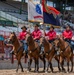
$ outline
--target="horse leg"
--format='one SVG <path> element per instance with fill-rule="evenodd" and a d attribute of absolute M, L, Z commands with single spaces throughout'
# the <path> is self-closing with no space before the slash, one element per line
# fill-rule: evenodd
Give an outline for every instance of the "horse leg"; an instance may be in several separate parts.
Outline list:
<path fill-rule="evenodd" d="M 64 58 L 60 57 L 60 62 L 62 70 L 63 71 L 65 72 L 65 68 L 63 67 L 64 65 Z"/>
<path fill-rule="evenodd" d="M 48 60 L 47 72 L 48 72 L 49 68 L 49 64 L 50 65 Z"/>
<path fill-rule="evenodd" d="M 60 56 L 55 56 L 55 60 L 56 60 L 58 64 L 58 68 L 60 72 L 61 70 L 60 65 L 59 61 L 60 63 Z"/>
<path fill-rule="evenodd" d="M 64 59 L 61 63 L 62 71 L 65 72 L 64 63 Z"/>
<path fill-rule="evenodd" d="M 45 58 L 43 59 L 44 67 L 43 72 L 45 72 L 46 65 L 46 61 Z"/>
<path fill-rule="evenodd" d="M 61 73 L 60 63 L 59 65 L 59 60 L 57 60 L 58 64 L 59 73 L 60 71 Z"/>
<path fill-rule="evenodd" d="M 49 62 L 51 71 L 53 72 L 53 69 L 52 64 L 53 63 Z"/>
<path fill-rule="evenodd" d="M 36 73 L 36 63 L 37 65 L 36 59 L 34 59 L 35 63 L 35 70 L 34 70 Z"/>
<path fill-rule="evenodd" d="M 39 70 L 39 60 L 36 61 L 37 65 L 37 71 L 36 72 L 40 71 Z"/>
<path fill-rule="evenodd" d="M 43 72 L 45 72 L 46 65 L 46 61 L 44 57 L 42 59 L 41 57 L 39 58 L 43 61 L 44 67 Z"/>
<path fill-rule="evenodd" d="M 28 63 L 28 70 L 31 71 L 31 69 L 32 59 L 30 59 Z"/>
<path fill-rule="evenodd" d="M 73 70 L 73 55 L 71 58 L 71 64 L 72 68 L 71 66 L 71 71 L 70 72 L 74 71 Z"/>
<path fill-rule="evenodd" d="M 69 72 L 69 61 L 67 61 L 67 67 L 68 67 L 67 71 Z"/>
<path fill-rule="evenodd" d="M 16 72 L 18 72 L 19 66 L 19 60 L 18 62 Z"/>
<path fill-rule="evenodd" d="M 19 64 L 21 68 L 21 72 L 25 72 L 24 71 L 20 60 Z"/>

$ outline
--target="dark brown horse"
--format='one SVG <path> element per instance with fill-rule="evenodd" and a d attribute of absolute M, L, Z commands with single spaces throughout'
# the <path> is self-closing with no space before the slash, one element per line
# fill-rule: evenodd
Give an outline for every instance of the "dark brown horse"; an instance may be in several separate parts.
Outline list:
<path fill-rule="evenodd" d="M 24 73 L 23 68 L 21 63 L 21 59 L 24 54 L 23 53 L 23 47 L 18 40 L 16 34 L 14 32 L 10 34 L 9 41 L 12 45 L 13 44 L 14 49 L 14 53 L 18 62 L 17 69 L 16 71 L 18 71 L 19 65 L 20 65 L 22 73 L 23 71 Z"/>
<path fill-rule="evenodd" d="M 44 65 L 44 70 L 42 71 L 45 71 L 45 66 L 46 62 L 44 57 L 43 59 L 40 54 L 40 48 L 37 42 L 34 41 L 31 35 L 28 35 L 27 38 L 28 50 L 29 48 L 28 52 L 29 58 L 28 68 L 30 72 L 31 68 L 32 61 L 34 58 L 35 64 L 35 72 L 38 72 L 39 70 L 39 58 L 43 61 Z"/>
<path fill-rule="evenodd" d="M 53 43 L 49 43 L 45 38 L 41 38 L 40 41 L 42 45 L 43 43 L 44 48 L 44 52 L 45 56 L 48 61 L 47 72 L 49 68 L 49 65 L 51 70 L 53 73 L 52 60 L 55 56 L 56 52 L 56 50 L 54 48 L 54 44 Z M 56 59 L 57 60 L 59 64 L 59 62 L 57 59 L 57 56 Z M 58 67 L 60 71 L 59 65 L 58 66 Z"/>
<path fill-rule="evenodd" d="M 68 42 L 64 41 L 62 37 L 59 37 L 58 39 L 54 41 L 55 47 L 56 48 L 60 50 L 59 53 L 59 62 L 61 65 L 62 71 L 65 71 L 65 69 L 63 65 L 64 65 L 64 59 L 66 59 L 68 68 L 67 71 L 69 72 L 70 71 L 69 67 L 69 63 L 70 61 L 72 66 L 71 67 L 71 73 L 73 70 L 73 51 L 70 46 Z"/>

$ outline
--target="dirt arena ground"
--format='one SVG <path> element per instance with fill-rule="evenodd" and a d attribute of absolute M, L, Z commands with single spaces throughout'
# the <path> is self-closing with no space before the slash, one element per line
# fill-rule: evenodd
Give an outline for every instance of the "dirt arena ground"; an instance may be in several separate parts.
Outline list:
<path fill-rule="evenodd" d="M 54 73 L 51 73 L 49 70 L 49 73 L 45 73 L 41 72 L 42 70 L 41 68 L 39 73 L 34 73 L 33 71 L 31 72 L 26 72 L 28 71 L 26 70 L 25 68 L 23 74 L 20 70 L 20 68 L 17 74 L 15 70 L 16 69 L 12 69 L 4 70 L 6 69 L 0 70 L 0 75 L 74 75 L 74 72 L 70 73 L 63 73 L 61 72 L 59 73 L 57 68 L 54 68 Z M 33 68 L 32 70 L 34 70 Z"/>

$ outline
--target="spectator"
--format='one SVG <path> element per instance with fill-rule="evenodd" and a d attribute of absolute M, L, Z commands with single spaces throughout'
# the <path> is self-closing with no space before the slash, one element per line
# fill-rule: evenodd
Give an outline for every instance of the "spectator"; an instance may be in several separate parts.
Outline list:
<path fill-rule="evenodd" d="M 10 45 L 4 44 L 4 48 L 5 54 L 5 58 L 8 59 L 10 58 L 10 52 L 12 49 L 12 47 Z"/>

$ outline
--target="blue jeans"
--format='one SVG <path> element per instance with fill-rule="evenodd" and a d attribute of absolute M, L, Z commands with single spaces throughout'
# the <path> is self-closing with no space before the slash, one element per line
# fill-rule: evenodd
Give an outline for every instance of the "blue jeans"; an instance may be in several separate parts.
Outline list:
<path fill-rule="evenodd" d="M 74 47 L 73 41 L 69 39 L 65 39 L 65 41 L 67 41 L 72 49 L 73 49 L 73 45 Z"/>
<path fill-rule="evenodd" d="M 65 41 L 66 41 L 70 44 L 71 44 L 71 40 L 69 39 L 65 39 Z"/>
<path fill-rule="evenodd" d="M 71 42 L 72 48 L 74 51 L 74 41 L 72 39 Z"/>
<path fill-rule="evenodd" d="M 28 46 L 26 40 L 23 40 L 21 41 L 23 44 L 24 51 L 28 52 Z"/>
<path fill-rule="evenodd" d="M 41 48 L 41 52 L 44 52 L 44 48 L 43 45 L 40 45 L 40 40 L 35 40 Z"/>

